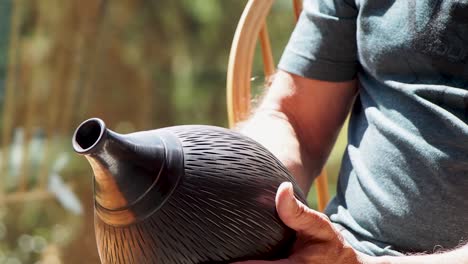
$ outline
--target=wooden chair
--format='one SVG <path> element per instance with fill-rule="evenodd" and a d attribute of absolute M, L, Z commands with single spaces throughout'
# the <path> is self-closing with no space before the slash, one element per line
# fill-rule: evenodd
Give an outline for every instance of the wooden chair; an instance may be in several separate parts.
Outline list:
<path fill-rule="evenodd" d="M 232 127 L 237 123 L 247 118 L 250 112 L 251 98 L 251 78 L 255 47 L 259 37 L 262 54 L 265 78 L 275 73 L 275 65 L 273 59 L 266 23 L 266 18 L 273 4 L 274 0 L 249 0 L 242 14 L 235 33 L 230 53 L 228 66 L 227 83 L 227 104 L 228 110 L 229 126 Z M 317 202 L 319 211 L 323 211 L 329 199 L 327 175 L 324 169 L 315 181 L 315 185 L 317 192 Z M 296 22 L 298 18 L 302 8 L 301 0 L 293 0 L 293 4 Z"/>

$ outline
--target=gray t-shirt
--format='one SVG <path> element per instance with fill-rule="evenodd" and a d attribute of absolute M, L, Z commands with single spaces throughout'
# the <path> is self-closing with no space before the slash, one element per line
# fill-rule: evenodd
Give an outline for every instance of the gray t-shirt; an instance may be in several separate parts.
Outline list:
<path fill-rule="evenodd" d="M 337 189 L 337 195 L 330 203 L 326 212 L 334 223 L 346 228 L 345 237 L 356 249 L 372 255 L 394 255 L 403 252 L 431 252 L 440 248 L 450 249 L 468 240 L 468 87 L 468 1 L 420 0 L 305 0 L 304 11 L 279 64 L 279 68 L 306 77 L 330 81 L 345 81 L 358 77 L 360 92 L 351 114 L 348 136 L 349 144 L 345 152 Z"/>

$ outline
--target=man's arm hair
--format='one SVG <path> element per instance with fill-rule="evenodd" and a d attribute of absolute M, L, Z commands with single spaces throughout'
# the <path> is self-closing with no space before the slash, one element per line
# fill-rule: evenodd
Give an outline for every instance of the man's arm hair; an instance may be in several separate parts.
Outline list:
<path fill-rule="evenodd" d="M 313 180 L 320 172 L 332 148 L 341 127 L 348 113 L 357 93 L 357 85 L 355 80 L 343 82 L 332 82 L 309 79 L 279 70 L 275 76 L 270 87 L 259 106 L 255 111 L 251 118 L 242 124 L 240 131 L 262 144 L 274 154 L 292 173 L 305 193 L 307 193 Z"/>

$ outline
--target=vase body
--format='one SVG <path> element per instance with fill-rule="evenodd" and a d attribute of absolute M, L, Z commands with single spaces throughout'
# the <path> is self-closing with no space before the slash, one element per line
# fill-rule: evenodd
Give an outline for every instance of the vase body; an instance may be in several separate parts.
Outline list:
<path fill-rule="evenodd" d="M 240 260 L 261 259 L 268 260 L 286 257 L 295 237 L 294 232 L 283 224 L 276 213 L 275 196 L 278 186 L 285 181 L 292 182 L 299 199 L 305 202 L 304 196 L 287 170 L 270 152 L 254 141 L 233 131 L 217 127 L 193 125 L 172 127 L 123 135 L 115 133 L 105 128 L 102 121 L 94 119 L 83 122 L 75 133 L 74 140 L 75 150 L 87 157 L 93 167 L 95 190 L 95 230 L 98 249 L 102 263 L 189 263 L 229 263 Z M 80 130 L 86 122 L 94 122 L 94 134 L 89 142 L 85 140 L 86 134 L 80 136 Z M 98 127 L 101 138 L 96 137 Z"/>

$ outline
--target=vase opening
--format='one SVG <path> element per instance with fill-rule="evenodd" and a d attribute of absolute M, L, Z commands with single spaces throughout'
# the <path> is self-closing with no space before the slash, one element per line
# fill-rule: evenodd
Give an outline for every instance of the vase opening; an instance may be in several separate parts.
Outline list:
<path fill-rule="evenodd" d="M 75 132 L 73 139 L 73 147 L 76 152 L 83 154 L 90 152 L 100 142 L 103 137 L 104 133 L 106 129 L 104 122 L 102 120 L 95 118 L 87 120 L 80 125 Z"/>

